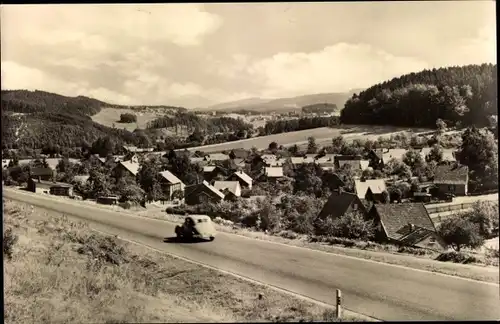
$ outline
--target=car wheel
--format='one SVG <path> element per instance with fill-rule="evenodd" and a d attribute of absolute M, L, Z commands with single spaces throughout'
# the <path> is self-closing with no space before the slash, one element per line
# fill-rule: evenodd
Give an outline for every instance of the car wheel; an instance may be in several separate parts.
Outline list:
<path fill-rule="evenodd" d="M 211 241 L 213 241 L 215 239 L 212 235 L 209 239 Z"/>

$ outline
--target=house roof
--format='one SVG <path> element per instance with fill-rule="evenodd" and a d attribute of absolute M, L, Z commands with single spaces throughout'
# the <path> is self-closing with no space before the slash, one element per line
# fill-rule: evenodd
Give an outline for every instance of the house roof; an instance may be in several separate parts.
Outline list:
<path fill-rule="evenodd" d="M 291 163 L 294 164 L 303 164 L 304 162 L 304 158 L 302 157 L 291 157 Z"/>
<path fill-rule="evenodd" d="M 190 163 L 201 163 L 205 161 L 205 158 L 201 157 L 190 157 Z"/>
<path fill-rule="evenodd" d="M 221 198 L 223 199 L 225 195 L 220 191 L 216 188 L 208 183 L 207 181 L 203 181 L 202 184 L 202 185 L 206 187 L 211 191 L 217 195 Z"/>
<path fill-rule="evenodd" d="M 319 155 L 317 154 L 305 154 L 305 157 L 308 158 L 317 159 L 315 158 Z"/>
<path fill-rule="evenodd" d="M 355 180 L 355 187 L 357 195 L 360 199 L 364 199 L 366 194 L 368 190 L 368 188 L 371 188 L 372 193 L 376 194 L 380 194 L 387 189 L 386 186 L 385 180 L 381 179 L 367 179 L 363 181 L 359 180 Z"/>
<path fill-rule="evenodd" d="M 89 175 L 78 175 L 73 177 L 74 180 L 81 183 L 85 183 L 90 177 Z"/>
<path fill-rule="evenodd" d="M 340 168 L 341 168 L 345 165 L 350 165 L 352 169 L 364 170 L 368 168 L 369 164 L 369 161 L 367 160 L 339 160 L 338 163 Z"/>
<path fill-rule="evenodd" d="M 238 171 L 233 173 L 233 175 L 234 175 L 245 182 L 246 183 L 250 185 L 251 185 L 253 180 L 249 175 L 242 171 Z"/>
<path fill-rule="evenodd" d="M 208 155 L 208 159 L 214 161 L 219 161 L 228 160 L 230 156 L 222 153 L 213 153 Z"/>
<path fill-rule="evenodd" d="M 170 183 L 173 184 L 179 184 L 177 183 L 183 184 L 181 180 L 176 176 L 172 173 L 169 171 L 168 170 L 160 172 L 160 175 Z"/>
<path fill-rule="evenodd" d="M 203 168 L 203 172 L 211 172 L 215 170 L 216 166 L 204 166 Z"/>
<path fill-rule="evenodd" d="M 406 235 L 399 239 L 399 240 L 402 244 L 409 245 L 414 245 L 420 242 L 431 235 L 435 233 L 435 232 L 423 227 L 417 226 L 414 227 L 413 232 L 411 229 L 410 225 L 408 225 L 401 229 L 401 234 L 406 233 L 408 233 Z"/>
<path fill-rule="evenodd" d="M 283 177 L 283 168 L 281 167 L 266 167 L 265 169 L 265 173 L 267 177 Z"/>
<path fill-rule="evenodd" d="M 383 155 L 384 153 L 383 149 L 374 149 L 370 150 L 370 153 L 374 154 L 377 158 L 382 159 L 383 159 Z"/>
<path fill-rule="evenodd" d="M 380 217 L 380 219 L 387 236 L 392 239 L 399 240 L 409 234 L 403 229 L 410 224 L 424 228 L 435 232 L 436 230 L 434 225 L 423 203 L 402 203 L 400 204 L 375 204 L 374 207 Z"/>
<path fill-rule="evenodd" d="M 468 167 L 463 165 L 453 164 L 451 165 L 443 164 L 437 166 L 435 172 L 434 179 L 433 183 L 446 184 L 464 184 L 468 182 Z"/>
<path fill-rule="evenodd" d="M 61 187 L 70 188 L 74 186 L 72 185 L 67 183 L 48 181 L 43 181 L 45 180 L 38 181 L 37 179 L 31 178 L 32 181 L 35 182 L 37 186 L 39 186 L 43 188 Z"/>
<path fill-rule="evenodd" d="M 342 192 L 334 191 L 330 196 L 324 206 L 320 213 L 318 214 L 317 218 L 322 219 L 330 218 L 333 219 L 341 217 L 348 209 L 350 205 L 354 202 L 359 200 L 355 194 L 350 193 L 341 191 Z"/>
<path fill-rule="evenodd" d="M 140 168 L 140 164 L 129 161 L 120 161 L 119 164 L 121 165 L 131 173 L 134 175 L 134 176 L 138 174 Z"/>
<path fill-rule="evenodd" d="M 213 186 L 217 189 L 217 190 L 222 191 L 226 189 L 228 190 L 232 193 L 236 195 L 237 193 L 238 188 L 240 188 L 240 185 L 238 181 L 215 181 Z"/>

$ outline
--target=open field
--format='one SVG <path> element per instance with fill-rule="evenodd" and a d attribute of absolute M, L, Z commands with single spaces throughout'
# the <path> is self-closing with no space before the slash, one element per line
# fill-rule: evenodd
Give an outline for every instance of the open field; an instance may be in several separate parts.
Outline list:
<path fill-rule="evenodd" d="M 84 223 L 74 222 L 57 212 L 44 210 L 24 203 L 6 200 L 4 204 L 5 240 L 11 244 L 4 244 L 5 304 L 5 323 L 83 322 L 214 322 L 255 321 L 335 321 L 334 310 L 287 294 L 152 250 L 142 246 L 124 242 L 116 238 L 95 232 Z M 346 316 L 344 320 L 355 320 L 355 317 Z"/>
<path fill-rule="evenodd" d="M 113 125 L 117 128 L 123 129 L 124 128 L 130 131 L 133 131 L 137 128 L 144 129 L 149 121 L 153 120 L 164 115 L 164 113 L 160 111 L 156 112 L 140 112 L 136 110 L 130 109 L 107 108 L 103 108 L 100 112 L 95 115 L 91 116 L 93 121 L 108 127 L 113 127 Z M 137 116 L 137 123 L 119 123 L 120 115 L 125 113 L 129 113 L 133 114 Z"/>
<path fill-rule="evenodd" d="M 375 140 L 382 136 L 389 136 L 397 133 L 404 132 L 418 134 L 422 132 L 428 132 L 430 129 L 413 129 L 388 126 L 372 126 L 350 125 L 341 125 L 341 126 L 329 128 L 325 127 L 285 133 L 277 134 L 230 142 L 188 148 L 188 150 L 193 151 L 199 150 L 205 152 L 218 152 L 237 148 L 250 149 L 255 146 L 258 149 L 266 149 L 271 142 L 275 142 L 279 145 L 290 146 L 295 144 L 300 145 L 306 144 L 309 137 L 315 137 L 317 145 L 327 145 L 331 143 L 332 138 L 341 135 L 347 140 L 362 139 L 368 139 Z"/>

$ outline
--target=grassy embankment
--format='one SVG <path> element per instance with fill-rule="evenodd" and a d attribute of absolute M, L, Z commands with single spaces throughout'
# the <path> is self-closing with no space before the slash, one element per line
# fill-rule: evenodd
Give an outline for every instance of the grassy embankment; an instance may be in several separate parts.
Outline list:
<path fill-rule="evenodd" d="M 46 212 L 23 203 L 6 200 L 4 204 L 4 227 L 5 323 L 97 322 L 147 322 L 292 321 L 304 320 L 308 321 L 335 320 L 334 310 L 255 284 L 136 245 L 123 242 L 118 239 L 94 232 L 83 223 L 75 223 L 59 214 Z M 260 293 L 264 298 L 258 299 Z"/>

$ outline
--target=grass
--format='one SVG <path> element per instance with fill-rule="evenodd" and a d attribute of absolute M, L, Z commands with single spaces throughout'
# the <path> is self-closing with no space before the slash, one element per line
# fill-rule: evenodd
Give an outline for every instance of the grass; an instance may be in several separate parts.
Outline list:
<path fill-rule="evenodd" d="M 235 148 L 250 149 L 255 146 L 258 149 L 267 149 L 270 142 L 275 142 L 279 145 L 289 146 L 297 143 L 300 144 L 306 143 L 309 137 L 314 136 L 318 145 L 327 145 L 331 144 L 331 139 L 340 135 L 345 136 L 347 140 L 358 138 L 377 140 L 379 136 L 388 136 L 396 132 L 405 131 L 418 133 L 426 130 L 420 129 L 413 130 L 406 128 L 401 128 L 389 126 L 372 126 L 342 125 L 332 128 L 324 127 L 299 131 L 262 136 L 240 141 L 229 142 L 204 146 L 202 151 L 211 152 L 235 149 Z M 199 147 L 188 149 L 191 150 L 197 150 L 201 148 Z"/>
<path fill-rule="evenodd" d="M 4 262 L 5 290 L 5 306 L 4 317 L 6 323 L 99 322 L 219 322 L 254 321 L 335 321 L 334 310 L 255 284 L 136 245 L 126 243 L 114 237 L 102 235 L 93 231 L 84 223 L 70 221 L 62 215 L 55 213 L 48 214 L 27 204 L 4 200 L 4 256 L 6 250 L 10 251 Z M 345 320 L 357 320 L 346 316 Z"/>

